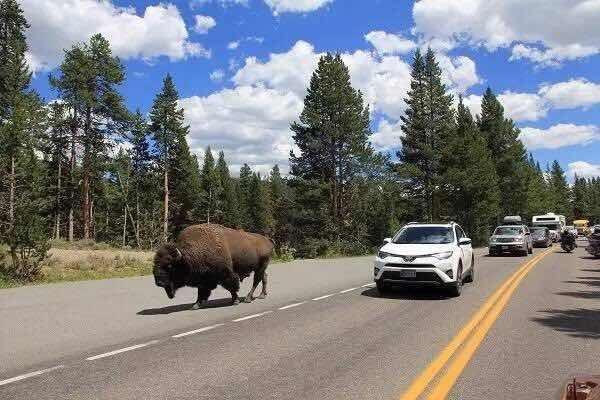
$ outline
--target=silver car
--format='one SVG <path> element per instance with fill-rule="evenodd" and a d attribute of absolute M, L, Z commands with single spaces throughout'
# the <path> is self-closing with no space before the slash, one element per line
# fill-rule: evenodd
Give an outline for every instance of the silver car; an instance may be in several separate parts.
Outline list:
<path fill-rule="evenodd" d="M 489 246 L 489 255 L 499 255 L 505 253 L 517 253 L 526 256 L 533 252 L 533 247 L 531 234 L 528 227 L 524 225 L 503 225 L 497 227 L 490 239 Z"/>

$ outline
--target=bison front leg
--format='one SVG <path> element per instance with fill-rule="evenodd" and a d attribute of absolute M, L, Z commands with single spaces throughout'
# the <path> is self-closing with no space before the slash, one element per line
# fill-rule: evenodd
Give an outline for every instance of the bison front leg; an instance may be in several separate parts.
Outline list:
<path fill-rule="evenodd" d="M 267 294 L 266 289 L 266 269 L 268 265 L 269 259 L 263 261 L 260 268 L 254 272 L 254 277 L 253 286 L 249 293 L 245 298 L 245 302 L 250 303 L 254 298 L 254 293 L 260 283 L 262 282 L 262 292 L 259 298 L 265 298 Z"/>
<path fill-rule="evenodd" d="M 208 304 L 208 297 L 209 299 L 211 293 L 211 289 L 210 288 L 202 287 L 198 287 L 198 294 L 197 301 L 192 307 L 193 310 L 195 310 L 206 307 Z"/>
<path fill-rule="evenodd" d="M 261 293 L 258 297 L 259 299 L 263 299 L 267 297 L 268 293 L 267 292 L 267 285 L 268 275 L 266 271 L 263 273 L 262 284 L 262 289 Z"/>

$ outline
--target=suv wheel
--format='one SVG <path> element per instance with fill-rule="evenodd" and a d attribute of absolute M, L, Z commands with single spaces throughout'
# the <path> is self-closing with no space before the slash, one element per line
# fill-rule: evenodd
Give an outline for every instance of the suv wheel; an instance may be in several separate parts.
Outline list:
<path fill-rule="evenodd" d="M 531 254 L 533 254 L 533 245 L 531 245 L 528 249 L 528 253 Z"/>
<path fill-rule="evenodd" d="M 474 282 L 475 276 L 475 266 L 474 255 L 472 258 L 472 262 L 470 271 L 468 277 L 465 279 L 465 283 L 470 283 Z"/>
<path fill-rule="evenodd" d="M 457 297 L 461 295 L 463 283 L 462 274 L 462 264 L 459 264 L 459 265 L 457 273 L 457 279 L 455 283 L 450 287 L 449 292 L 452 297 Z"/>

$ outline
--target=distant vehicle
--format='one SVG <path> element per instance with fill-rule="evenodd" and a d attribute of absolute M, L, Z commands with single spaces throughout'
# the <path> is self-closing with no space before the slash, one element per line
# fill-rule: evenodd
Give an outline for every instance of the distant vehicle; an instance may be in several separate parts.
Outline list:
<path fill-rule="evenodd" d="M 506 225 L 521 225 L 522 223 L 522 218 L 519 216 L 505 216 L 503 219 L 503 224 Z"/>
<path fill-rule="evenodd" d="M 588 245 L 586 248 L 587 252 L 595 257 L 600 257 L 600 225 L 595 225 L 592 229 L 591 233 L 588 237 Z"/>
<path fill-rule="evenodd" d="M 577 247 L 576 240 L 577 234 L 573 232 L 573 230 L 566 229 L 562 232 L 561 237 L 561 247 L 565 252 L 570 253 Z"/>
<path fill-rule="evenodd" d="M 532 226 L 543 226 L 548 227 L 551 232 L 552 237 L 554 242 L 560 241 L 560 234 L 564 229 L 566 225 L 566 218 L 562 215 L 558 215 L 554 213 L 548 213 L 544 215 L 533 216 L 532 221 Z"/>
<path fill-rule="evenodd" d="M 574 220 L 573 223 L 574 226 L 577 231 L 578 235 L 586 236 L 590 234 L 591 233 L 591 229 L 589 225 L 589 220 L 581 219 L 579 220 Z"/>
<path fill-rule="evenodd" d="M 533 245 L 530 232 L 527 226 L 523 225 L 503 225 L 497 227 L 490 239 L 489 246 L 489 255 L 499 255 L 503 253 L 518 253 L 525 256 L 533 252 Z"/>
<path fill-rule="evenodd" d="M 546 248 L 552 246 L 553 242 L 552 238 L 550 234 L 550 230 L 547 227 L 538 226 L 532 227 L 530 229 L 532 239 L 532 243 L 534 247 L 542 247 Z"/>
<path fill-rule="evenodd" d="M 565 230 L 572 234 L 576 237 L 578 236 L 578 232 L 574 225 L 567 225 L 566 227 L 565 225 Z"/>
<path fill-rule="evenodd" d="M 458 224 L 452 222 L 441 224 L 412 223 L 406 225 L 399 230 L 393 238 L 386 238 L 375 259 L 374 266 L 374 280 L 379 292 L 383 293 L 393 287 L 414 286 L 422 287 L 427 286 L 439 287 L 448 289 L 453 296 L 460 296 L 462 290 L 463 282 L 473 282 L 475 273 L 474 266 L 474 257 L 471 241 Z"/>

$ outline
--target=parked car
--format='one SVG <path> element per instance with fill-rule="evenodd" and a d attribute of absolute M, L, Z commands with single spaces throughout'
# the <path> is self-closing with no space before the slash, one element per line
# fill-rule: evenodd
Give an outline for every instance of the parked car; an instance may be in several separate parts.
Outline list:
<path fill-rule="evenodd" d="M 490 239 L 489 246 L 489 255 L 499 255 L 503 253 L 518 253 L 525 256 L 533 252 L 533 246 L 530 232 L 527 226 L 523 225 L 501 225 L 496 228 Z"/>
<path fill-rule="evenodd" d="M 475 275 L 474 257 L 471 241 L 457 223 L 439 224 L 411 223 L 401 228 L 393 238 L 384 239 L 385 245 L 379 250 L 374 263 L 374 279 L 380 294 L 394 287 L 411 286 L 434 286 L 448 289 L 453 296 L 459 296 L 462 290 L 463 282 L 473 282 Z"/>
<path fill-rule="evenodd" d="M 547 227 L 538 226 L 536 227 L 532 227 L 530 228 L 532 243 L 534 247 L 542 247 L 546 248 L 552 246 L 553 242 L 550 231 Z"/>

